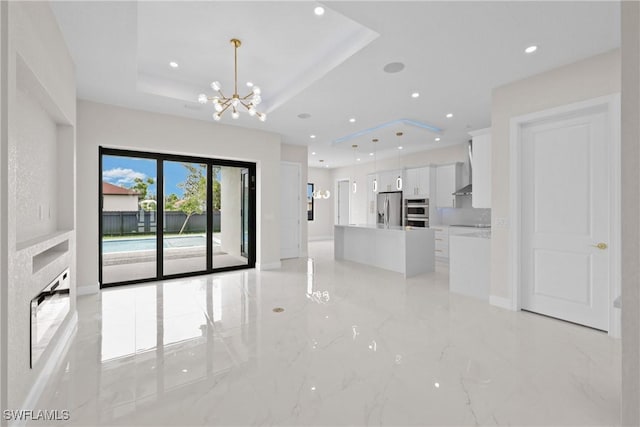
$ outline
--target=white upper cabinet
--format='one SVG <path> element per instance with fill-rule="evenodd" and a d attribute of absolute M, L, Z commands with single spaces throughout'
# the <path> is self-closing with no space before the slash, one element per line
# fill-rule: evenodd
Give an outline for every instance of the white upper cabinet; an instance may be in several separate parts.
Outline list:
<path fill-rule="evenodd" d="M 378 192 L 398 191 L 400 189 L 398 187 L 400 183 L 397 178 L 402 177 L 402 170 L 392 170 L 390 171 L 383 171 L 378 173 Z"/>
<path fill-rule="evenodd" d="M 435 200 L 437 208 L 455 207 L 455 196 L 452 194 L 461 187 L 462 179 L 462 163 L 454 163 L 452 164 L 436 166 L 436 196 Z"/>
<path fill-rule="evenodd" d="M 472 201 L 473 208 L 491 208 L 491 132 L 491 128 L 470 132 L 473 143 L 472 149 L 473 155 L 473 165 L 472 178 L 473 182 Z"/>
<path fill-rule="evenodd" d="M 427 166 L 428 167 L 412 168 L 406 170 L 406 177 L 403 186 L 403 195 L 405 198 L 415 196 L 430 197 L 430 178 L 431 168 Z"/>

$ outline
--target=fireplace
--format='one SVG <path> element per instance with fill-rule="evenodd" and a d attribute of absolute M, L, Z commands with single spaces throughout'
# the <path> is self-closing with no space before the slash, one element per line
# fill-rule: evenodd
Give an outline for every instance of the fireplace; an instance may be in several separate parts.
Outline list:
<path fill-rule="evenodd" d="M 69 269 L 66 269 L 41 291 L 37 296 L 32 299 L 30 304 L 31 318 L 31 328 L 30 367 L 33 368 L 40 358 L 58 329 L 64 320 L 70 309 L 70 282 Z"/>

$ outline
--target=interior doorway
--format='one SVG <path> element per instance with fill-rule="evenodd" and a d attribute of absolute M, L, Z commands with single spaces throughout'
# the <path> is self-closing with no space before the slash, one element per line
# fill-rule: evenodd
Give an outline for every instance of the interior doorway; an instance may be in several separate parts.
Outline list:
<path fill-rule="evenodd" d="M 514 171 L 511 214 L 515 221 L 513 247 L 515 256 L 512 261 L 514 294 L 519 308 L 610 332 L 617 322 L 613 315 L 613 300 L 619 293 L 616 277 L 619 273 L 619 221 L 614 220 L 619 214 L 619 170 L 616 155 L 619 151 L 619 138 L 615 130 L 617 104 L 614 98 L 594 100 L 517 118 L 512 123 L 512 164 Z"/>
<path fill-rule="evenodd" d="M 338 188 L 337 195 L 337 207 L 336 211 L 337 213 L 336 224 L 341 225 L 349 225 L 350 205 L 350 180 L 346 179 L 347 180 L 339 180 L 337 184 Z"/>
<path fill-rule="evenodd" d="M 281 162 L 280 187 L 280 233 L 281 259 L 297 258 L 300 254 L 301 224 L 301 212 L 304 206 L 301 196 L 301 164 L 292 162 Z"/>

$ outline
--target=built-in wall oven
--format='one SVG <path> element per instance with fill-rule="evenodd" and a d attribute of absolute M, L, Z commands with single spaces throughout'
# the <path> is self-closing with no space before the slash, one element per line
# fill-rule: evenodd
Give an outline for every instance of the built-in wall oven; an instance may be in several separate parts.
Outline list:
<path fill-rule="evenodd" d="M 418 227 L 429 227 L 429 198 L 404 198 L 404 222 L 405 226 Z"/>

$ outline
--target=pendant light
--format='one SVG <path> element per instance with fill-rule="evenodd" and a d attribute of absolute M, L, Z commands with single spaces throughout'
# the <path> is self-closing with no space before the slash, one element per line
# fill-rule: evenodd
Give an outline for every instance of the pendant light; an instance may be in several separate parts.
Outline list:
<path fill-rule="evenodd" d="M 404 148 L 400 145 L 398 145 L 398 170 L 400 171 L 398 176 L 396 180 L 396 189 L 398 190 L 402 190 L 402 185 L 402 183 L 403 185 L 401 173 L 402 175 L 402 170 L 400 167 L 400 151 Z M 397 131 L 396 136 L 401 137 L 403 134 L 403 132 L 398 132 Z"/>
<path fill-rule="evenodd" d="M 374 174 L 376 173 L 377 167 L 377 155 L 376 146 L 375 146 L 379 139 L 375 138 L 372 141 L 374 148 L 373 147 L 374 159 Z M 373 186 L 373 192 L 377 192 L 378 191 L 377 180 L 377 176 L 374 175 Z"/>
<path fill-rule="evenodd" d="M 352 147 L 354 155 L 354 177 L 352 185 L 352 190 L 354 194 L 357 192 L 357 183 L 356 179 L 357 165 L 358 158 L 357 157 L 357 151 L 358 145 L 353 143 Z"/>

